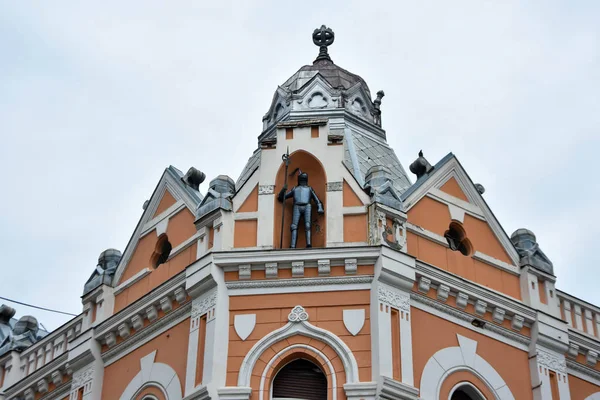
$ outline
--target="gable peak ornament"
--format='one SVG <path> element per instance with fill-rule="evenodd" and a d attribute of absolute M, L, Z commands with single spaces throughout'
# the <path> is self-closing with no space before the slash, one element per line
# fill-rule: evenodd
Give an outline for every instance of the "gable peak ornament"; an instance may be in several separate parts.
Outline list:
<path fill-rule="evenodd" d="M 298 322 L 307 321 L 309 317 L 308 314 L 302 306 L 298 305 L 297 304 L 291 311 L 288 316 L 288 320 L 291 322 Z"/>
<path fill-rule="evenodd" d="M 314 30 L 313 35 L 312 33 L 313 43 L 318 46 L 320 50 L 318 56 L 315 61 L 324 60 L 332 61 L 328 53 L 327 47 L 331 45 L 334 41 L 335 34 L 332 29 L 323 25 L 319 28 Z"/>

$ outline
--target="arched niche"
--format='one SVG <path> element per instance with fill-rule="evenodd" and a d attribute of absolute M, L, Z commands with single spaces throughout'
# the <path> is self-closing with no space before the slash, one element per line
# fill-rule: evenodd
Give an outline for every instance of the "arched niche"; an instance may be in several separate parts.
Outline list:
<path fill-rule="evenodd" d="M 283 359 L 275 369 L 274 377 L 271 386 L 271 399 L 276 400 L 281 399 L 300 398 L 308 400 L 322 400 L 331 397 L 333 389 L 327 378 L 327 374 L 323 369 L 319 362 L 312 357 L 309 353 L 303 352 L 299 354 L 293 354 Z"/>
<path fill-rule="evenodd" d="M 310 153 L 302 150 L 299 150 L 290 154 L 290 162 L 288 170 L 288 175 L 298 168 L 309 175 L 309 186 L 311 186 L 323 204 L 323 207 L 326 211 L 326 184 L 327 180 L 325 171 L 320 161 Z M 326 215 L 317 214 L 317 208 L 313 204 L 312 211 L 312 247 L 325 247 L 326 243 Z M 285 205 L 285 218 L 283 230 L 283 244 L 282 248 L 289 248 L 291 236 L 290 225 L 292 220 L 293 202 L 291 198 L 286 200 Z M 281 221 L 282 211 L 282 204 L 276 198 L 274 209 L 274 248 L 280 248 Z M 275 197 L 283 187 L 285 182 L 285 163 L 282 162 L 277 172 L 275 184 Z M 305 248 L 306 244 L 304 224 L 301 219 L 298 229 L 298 233 L 297 248 Z M 292 188 L 297 185 L 297 180 L 298 172 L 292 176 L 287 176 L 288 188 L 288 192 Z"/>

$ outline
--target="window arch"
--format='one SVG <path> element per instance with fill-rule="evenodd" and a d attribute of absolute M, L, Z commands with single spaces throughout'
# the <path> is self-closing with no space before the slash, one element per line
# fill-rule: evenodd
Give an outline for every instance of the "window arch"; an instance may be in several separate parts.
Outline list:
<path fill-rule="evenodd" d="M 472 245 L 470 241 L 467 237 L 466 232 L 460 223 L 455 222 L 451 222 L 448 230 L 443 234 L 447 241 L 450 249 L 454 251 L 458 251 L 465 256 L 469 256 L 472 252 Z"/>
<path fill-rule="evenodd" d="M 151 264 L 153 268 L 156 268 L 167 261 L 172 250 L 172 246 L 168 239 L 168 236 L 165 234 L 161 234 L 156 244 L 155 249 L 152 255 L 151 260 Z"/>
<path fill-rule="evenodd" d="M 449 400 L 487 400 L 484 396 L 475 386 L 468 382 L 460 382 L 452 389 L 449 396 Z"/>
<path fill-rule="evenodd" d="M 272 396 L 273 400 L 282 399 L 322 400 L 328 397 L 327 377 L 320 367 L 314 363 L 304 358 L 297 358 L 284 366 L 279 370 L 273 380 L 272 389 Z"/>

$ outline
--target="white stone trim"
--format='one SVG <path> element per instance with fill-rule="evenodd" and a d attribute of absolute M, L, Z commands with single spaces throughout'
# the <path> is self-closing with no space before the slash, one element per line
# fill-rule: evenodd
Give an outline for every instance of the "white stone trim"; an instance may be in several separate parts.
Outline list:
<path fill-rule="evenodd" d="M 158 232 L 167 228 L 170 217 L 176 214 L 180 211 L 185 207 L 185 202 L 182 200 L 177 200 L 174 204 L 169 207 L 163 212 L 152 219 L 145 224 L 141 233 L 140 238 L 145 236 L 151 232 L 156 228 L 158 237 L 161 233 Z M 164 193 L 160 198 L 162 199 Z M 162 223 L 163 226 L 159 227 Z"/>
<path fill-rule="evenodd" d="M 585 398 L 584 400 L 600 400 L 600 392 L 597 392 Z"/>
<path fill-rule="evenodd" d="M 478 400 L 482 399 L 485 400 L 485 397 L 478 388 L 474 385 L 472 383 L 463 381 L 458 383 L 451 389 L 449 393 L 448 400 L 451 400 L 452 396 L 457 389 L 461 389 L 467 386 L 472 390 L 479 396 L 480 396 Z"/>
<path fill-rule="evenodd" d="M 474 251 L 473 258 L 477 260 L 507 271 L 513 274 L 519 274 L 519 268 L 516 266 L 497 259 L 483 253 L 479 251 Z"/>
<path fill-rule="evenodd" d="M 365 214 L 366 216 L 367 210 L 368 209 L 364 206 L 352 206 L 350 207 L 343 207 L 342 210 L 342 214 L 345 215 L 358 215 Z"/>
<path fill-rule="evenodd" d="M 242 212 L 236 213 L 233 215 L 234 221 L 243 220 L 258 220 L 259 218 L 259 213 L 256 211 L 252 212 Z"/>
<path fill-rule="evenodd" d="M 272 357 L 265 367 L 261 375 L 261 379 L 259 389 L 259 400 L 264 400 L 264 390 L 266 379 L 266 374 L 275 362 L 278 361 L 279 357 L 286 352 L 293 349 L 298 348 L 309 350 L 321 357 L 325 362 L 329 370 L 329 375 L 331 378 L 331 386 L 333 394 L 332 400 L 337 400 L 337 379 L 335 369 L 325 354 L 313 347 L 305 344 L 296 344 L 287 347 L 278 352 L 275 356 Z M 271 380 L 270 394 L 272 398 L 272 386 L 276 375 L 274 375 Z"/>
<path fill-rule="evenodd" d="M 136 273 L 135 275 L 123 282 L 114 289 L 114 294 L 115 296 L 136 283 L 145 277 L 153 271 L 149 268 L 145 268 Z"/>
<path fill-rule="evenodd" d="M 250 387 L 252 372 L 257 361 L 264 351 L 277 342 L 297 334 L 322 341 L 331 347 L 338 355 L 343 364 L 346 376 L 346 383 L 353 383 L 359 381 L 358 374 L 358 366 L 355 358 L 349 347 L 337 336 L 331 332 L 317 327 L 307 321 L 302 321 L 295 322 L 289 322 L 281 328 L 275 330 L 265 336 L 254 345 L 247 354 L 241 365 L 239 373 L 237 387 Z"/>
<path fill-rule="evenodd" d="M 373 276 L 369 275 L 360 275 L 356 276 L 324 277 L 269 280 L 259 280 L 229 281 L 225 283 L 230 296 L 234 296 L 258 294 L 285 293 L 321 292 L 332 291 L 363 290 L 370 290 Z"/>
<path fill-rule="evenodd" d="M 176 372 L 167 364 L 153 362 L 157 352 L 156 350 L 140 359 L 141 369 L 139 373 L 132 379 L 121 396 L 119 400 L 128 400 L 132 399 L 144 388 L 150 386 L 158 387 L 162 391 L 167 400 L 182 400 L 181 384 Z"/>
<path fill-rule="evenodd" d="M 477 341 L 462 336 L 457 334 L 459 346 L 445 348 L 437 352 L 427 361 L 422 374 L 420 385 L 420 396 L 425 399 L 439 399 L 442 384 L 447 377 L 453 373 L 459 371 L 467 371 L 478 377 L 492 392 L 495 396 L 497 400 L 514 400 L 514 397 L 505 382 L 497 371 L 484 359 L 476 353 Z"/>

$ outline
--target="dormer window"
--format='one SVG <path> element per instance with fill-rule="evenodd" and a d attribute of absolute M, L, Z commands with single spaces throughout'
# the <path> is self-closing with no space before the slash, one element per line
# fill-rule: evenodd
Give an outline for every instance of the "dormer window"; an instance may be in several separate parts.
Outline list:
<path fill-rule="evenodd" d="M 452 222 L 447 230 L 444 235 L 448 243 L 450 249 L 454 251 L 458 251 L 465 256 L 469 256 L 472 252 L 472 246 L 470 241 L 467 237 L 466 233 L 463 227 L 458 223 Z"/>
<path fill-rule="evenodd" d="M 163 233 L 159 238 L 155 247 L 155 250 L 151 258 L 151 264 L 153 268 L 157 268 L 160 265 L 166 262 L 172 250 L 172 246 L 168 239 L 167 235 Z"/>

